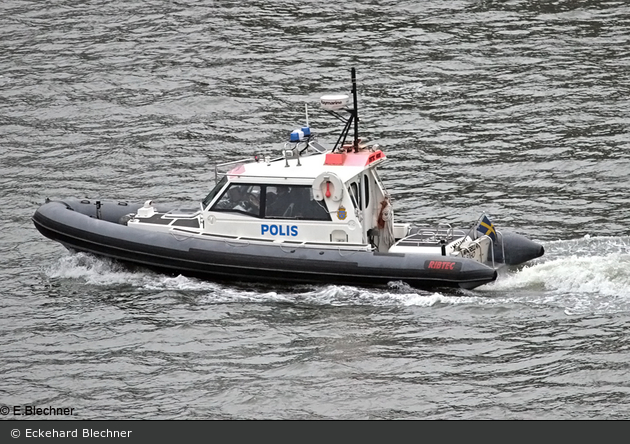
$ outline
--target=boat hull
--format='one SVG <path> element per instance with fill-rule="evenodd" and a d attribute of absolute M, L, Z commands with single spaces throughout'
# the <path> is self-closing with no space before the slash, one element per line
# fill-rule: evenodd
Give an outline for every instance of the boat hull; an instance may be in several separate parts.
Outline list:
<path fill-rule="evenodd" d="M 472 260 L 427 254 L 384 253 L 323 248 L 309 248 L 279 244 L 265 245 L 240 241 L 223 240 L 184 231 L 156 232 L 130 227 L 121 222 L 130 213 L 134 213 L 141 205 L 132 205 L 113 202 L 95 202 L 69 199 L 44 203 L 34 214 L 33 221 L 37 229 L 46 237 L 60 243 L 70 250 L 85 252 L 143 266 L 164 272 L 222 281 L 254 281 L 261 282 L 342 284 L 364 286 L 382 286 L 399 280 L 417 288 L 456 287 L 470 289 L 495 281 L 497 274 L 496 269 Z"/>

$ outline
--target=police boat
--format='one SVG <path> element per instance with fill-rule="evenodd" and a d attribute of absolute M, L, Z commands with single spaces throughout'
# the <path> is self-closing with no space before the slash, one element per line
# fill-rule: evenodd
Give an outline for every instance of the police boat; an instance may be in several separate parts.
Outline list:
<path fill-rule="evenodd" d="M 37 229 L 46 237 L 60 243 L 71 251 L 84 252 L 150 268 L 162 272 L 219 281 L 250 281 L 279 283 L 344 284 L 362 286 L 381 286 L 400 281 L 417 288 L 453 287 L 471 289 L 495 281 L 499 267 L 521 264 L 544 255 L 543 246 L 519 234 L 495 228 L 485 213 L 466 228 L 453 228 L 448 224 L 428 225 L 395 220 L 390 197 L 377 173 L 377 167 L 387 160 L 380 146 L 366 144 L 359 138 L 356 75 L 353 67 L 351 94 L 326 95 L 321 98 L 321 107 L 345 123 L 332 149 L 322 147 L 308 125 L 292 132 L 281 154 L 276 157 L 259 156 L 215 166 L 215 185 L 208 195 L 194 207 L 168 206 L 149 199 L 139 203 L 73 198 L 48 200 L 37 209 L 32 219 Z"/>

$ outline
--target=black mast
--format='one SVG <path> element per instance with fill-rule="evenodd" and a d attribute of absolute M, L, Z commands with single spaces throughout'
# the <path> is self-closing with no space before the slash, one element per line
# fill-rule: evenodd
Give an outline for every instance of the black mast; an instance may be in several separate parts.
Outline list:
<path fill-rule="evenodd" d="M 354 66 L 351 70 L 352 89 L 353 99 L 353 106 L 352 117 L 354 120 L 354 151 L 358 152 L 359 148 L 358 127 L 358 111 L 357 98 L 356 75 Z"/>
<path fill-rule="evenodd" d="M 359 121 L 358 116 L 357 91 L 356 80 L 356 73 L 355 68 L 351 68 L 352 93 L 353 97 L 353 106 L 351 109 L 347 108 L 343 108 L 351 115 L 346 119 L 333 110 L 325 110 L 329 113 L 345 123 L 344 127 L 332 151 L 335 152 L 339 150 L 341 151 L 349 134 L 349 132 L 353 122 L 354 122 L 354 138 L 352 146 L 354 151 L 358 153 L 359 149 L 358 125 Z"/>

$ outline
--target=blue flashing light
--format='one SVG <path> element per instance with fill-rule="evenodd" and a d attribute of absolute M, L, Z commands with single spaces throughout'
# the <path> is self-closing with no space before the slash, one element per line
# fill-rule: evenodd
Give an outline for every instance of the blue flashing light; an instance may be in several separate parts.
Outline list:
<path fill-rule="evenodd" d="M 294 130 L 290 135 L 290 141 L 293 142 L 298 142 L 303 139 L 304 135 L 304 133 L 300 130 Z"/>

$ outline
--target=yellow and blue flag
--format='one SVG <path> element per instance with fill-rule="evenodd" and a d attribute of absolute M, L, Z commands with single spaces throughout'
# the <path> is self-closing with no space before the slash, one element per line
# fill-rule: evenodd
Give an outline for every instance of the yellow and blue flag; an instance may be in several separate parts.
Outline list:
<path fill-rule="evenodd" d="M 486 215 L 483 215 L 477 226 L 477 230 L 485 235 L 489 236 L 495 243 L 497 239 L 496 231 L 492 223 Z"/>

